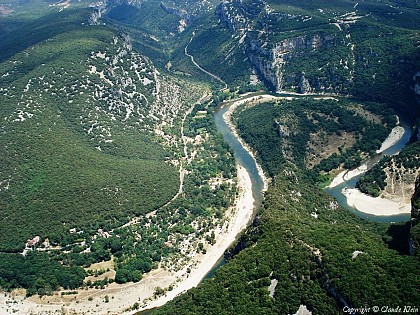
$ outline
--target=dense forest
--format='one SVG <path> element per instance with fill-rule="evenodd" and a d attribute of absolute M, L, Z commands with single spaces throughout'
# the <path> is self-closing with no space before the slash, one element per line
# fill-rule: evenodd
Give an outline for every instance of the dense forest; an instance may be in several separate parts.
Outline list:
<path fill-rule="evenodd" d="M 56 290 L 103 289 L 112 283 L 138 282 L 149 272 L 160 267 L 174 273 L 187 266 L 195 254 L 205 254 L 207 245 L 216 243 L 215 227 L 224 223 L 224 214 L 238 194 L 234 154 L 218 132 L 213 118 L 215 109 L 223 101 L 251 91 L 291 93 L 285 98 L 274 102 L 243 104 L 232 117 L 241 137 L 251 148 L 272 182 L 253 223 L 225 255 L 225 262 L 213 276 L 153 313 L 164 314 L 293 314 L 303 305 L 314 314 L 340 314 L 344 306 L 420 305 L 418 251 L 410 257 L 405 243 L 408 225 L 372 223 L 353 216 L 322 190 L 339 170 L 357 167 L 364 159 L 373 156 L 396 123 L 396 113 L 410 113 L 414 121 L 420 113 L 413 78 L 420 68 L 418 1 L 342 0 L 327 1 L 257 0 L 208 1 L 188 0 L 27 1 L 9 0 L 0 3 L 0 287 L 5 291 L 23 287 L 27 295 L 52 295 Z M 373 196 L 381 195 L 391 174 L 399 178 L 419 168 L 419 142 L 414 140 L 397 156 L 383 159 L 359 180 L 359 189 Z M 412 244 L 418 244 L 419 227 L 413 219 Z M 418 217 L 418 190 L 413 199 L 413 217 Z M 93 264 L 106 263 L 107 269 L 93 270 Z M 155 297 L 169 290 L 156 287 Z"/>
<path fill-rule="evenodd" d="M 149 212 L 163 204 L 174 195 L 177 180 L 176 169 L 165 162 L 169 154 L 149 135 L 136 133 L 119 120 L 114 121 L 92 101 L 91 92 L 99 83 L 95 77 L 87 78 L 87 62 L 91 51 L 103 50 L 116 34 L 100 26 L 94 32 L 83 27 L 75 27 L 74 19 L 87 19 L 86 12 L 65 14 L 64 18 L 57 16 L 65 25 L 54 39 L 45 43 L 42 35 L 37 39 L 40 43 L 1 64 L 1 72 L 5 77 L 2 97 L 2 115 L 5 119 L 1 141 L 5 150 L 2 160 L 4 180 L 9 178 L 9 189 L 1 189 L 1 200 L 3 213 L 0 232 L 3 250 L 21 250 L 26 240 L 40 234 L 56 244 L 65 231 L 76 226 L 88 233 L 98 228 L 96 222 L 114 224 L 129 215 Z M 168 175 L 160 179 L 154 176 L 160 169 Z M 19 31 L 23 33 L 36 25 L 25 25 Z M 21 93 L 21 100 L 16 104 L 15 97 Z M 85 113 L 86 118 L 80 119 L 80 113 Z M 74 198 L 83 194 L 86 198 Z M 90 33 L 90 41 L 85 40 Z M 68 32 L 70 25 L 74 30 Z M 141 187 L 141 194 L 136 190 Z"/>
<path fill-rule="evenodd" d="M 231 151 L 216 132 L 212 116 L 213 105 L 209 102 L 196 102 L 208 91 L 204 85 L 181 79 L 157 76 L 152 62 L 131 50 L 130 38 L 103 26 L 85 26 L 90 10 L 69 10 L 50 16 L 48 22 L 43 18 L 23 24 L 12 32 L 18 40 L 1 42 L 4 61 L 0 64 L 2 109 L 2 179 L 0 183 L 0 206 L 2 213 L 0 225 L 1 247 L 0 263 L 1 285 L 6 291 L 20 286 L 27 289 L 26 294 L 50 294 L 58 288 L 73 289 L 83 286 L 103 286 L 111 282 L 122 283 L 141 280 L 143 274 L 162 263 L 176 269 L 188 261 L 188 253 L 182 253 L 177 246 L 186 238 L 201 239 L 205 242 L 214 242 L 211 232 L 232 201 L 235 188 L 234 179 L 236 172 Z M 87 266 L 100 261 L 111 261 L 116 278 L 96 283 L 84 283 Z M 38 32 L 30 40 L 21 35 L 39 27 L 48 29 L 48 33 Z M 186 171 L 181 189 L 179 162 Z M 160 89 L 160 96 L 156 96 L 156 84 Z M 48 26 L 56 20 L 56 28 Z M 185 131 L 181 138 L 181 124 Z"/>
<path fill-rule="evenodd" d="M 319 127 L 319 120 L 310 122 L 308 112 L 321 114 L 330 103 L 308 100 L 296 100 L 256 105 L 239 113 L 236 118 L 240 134 L 254 148 L 263 167 L 274 179 L 265 197 L 264 204 L 253 224 L 239 242 L 235 249 L 226 255 L 227 263 L 216 272 L 214 278 L 206 280 L 201 284 L 153 313 L 160 314 L 293 314 L 302 304 L 315 314 L 336 314 L 346 305 L 354 307 L 361 305 L 418 305 L 419 293 L 417 285 L 418 271 L 418 258 L 407 255 L 397 247 L 391 246 L 393 238 L 397 236 L 391 232 L 394 228 L 386 224 L 366 222 L 354 216 L 340 206 L 313 182 L 314 170 L 303 167 L 311 131 Z M 338 118 L 349 110 L 348 101 L 336 105 Z M 370 128 L 354 129 L 362 142 L 364 137 L 369 138 Z M 331 132 L 345 131 L 346 125 L 337 126 L 333 115 L 332 119 Z M 373 148 L 367 147 L 368 151 L 358 150 L 362 154 L 368 154 Z M 387 129 L 383 129 L 381 137 L 386 137 Z M 326 129 L 328 124 L 321 126 Z"/>
<path fill-rule="evenodd" d="M 309 174 L 314 181 L 321 181 L 326 179 L 320 175 L 342 166 L 348 169 L 358 166 L 365 155 L 373 155 L 392 128 L 396 122 L 392 109 L 381 109 L 380 104 L 368 103 L 363 107 L 377 117 L 377 121 L 369 119 L 366 112 L 360 110 L 360 102 L 348 100 L 323 100 L 301 99 L 302 100 L 286 101 L 275 104 L 264 104 L 248 109 L 249 115 L 243 115 L 237 122 L 239 130 L 243 130 L 243 139 L 252 145 L 256 150 L 266 166 L 267 171 L 270 176 L 275 176 L 287 161 L 292 161 L 301 169 L 307 167 L 313 170 Z M 311 166 L 309 160 L 320 161 L 315 165 Z M 260 123 L 267 120 L 272 121 L 272 125 Z"/>
<path fill-rule="evenodd" d="M 411 223 L 410 237 L 411 247 L 411 254 L 418 256 L 420 256 L 420 227 L 419 223 L 420 213 L 420 176 L 418 176 L 415 183 L 415 191 L 413 195 L 411 200 L 412 204 L 411 215 L 412 218 Z"/>

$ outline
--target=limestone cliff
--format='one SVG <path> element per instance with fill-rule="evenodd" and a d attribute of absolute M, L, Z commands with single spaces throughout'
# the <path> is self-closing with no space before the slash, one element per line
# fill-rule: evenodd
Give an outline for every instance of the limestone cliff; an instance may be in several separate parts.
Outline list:
<path fill-rule="evenodd" d="M 418 96 L 418 104 L 420 104 L 420 74 L 418 67 L 418 49 L 413 36 L 401 33 L 400 29 L 391 30 L 377 24 L 379 20 L 387 18 L 382 13 L 362 4 L 351 5 L 347 3 L 345 8 L 336 8 L 329 1 L 318 2 L 280 1 L 275 3 L 261 0 L 223 0 L 218 6 L 216 12 L 220 24 L 232 33 L 232 38 L 238 41 L 240 49 L 244 50 L 254 70 L 268 87 L 275 91 L 306 93 L 312 92 L 351 95 L 375 101 L 394 103 L 396 99 L 404 99 L 399 106 L 405 107 L 414 102 L 407 86 L 412 86 Z M 415 72 L 415 85 L 411 84 Z"/>
<path fill-rule="evenodd" d="M 238 0 L 222 2 L 217 8 L 216 12 L 220 22 L 224 26 L 236 37 L 243 46 L 252 65 L 263 81 L 276 92 L 285 89 L 301 93 L 307 93 L 311 90 L 332 92 L 331 87 L 342 89 L 342 81 L 350 81 L 350 69 L 342 61 L 332 62 L 324 66 L 324 70 L 317 65 L 315 69 L 306 69 L 299 63 L 302 58 L 320 51 L 320 49 L 338 45 L 351 47 L 341 36 L 339 40 L 334 32 L 322 31 L 310 32 L 303 34 L 298 33 L 294 36 L 277 36 L 277 31 L 272 30 L 273 25 L 270 24 L 273 19 L 290 19 L 294 21 L 299 17 L 292 15 L 275 13 L 265 2 L 257 0 L 253 1 L 253 6 L 247 6 Z M 347 67 L 345 78 L 339 78 L 336 71 L 329 71 L 330 68 Z M 285 64 L 294 64 L 286 70 Z M 315 70 L 320 72 L 314 75 Z M 310 70 L 311 75 L 305 71 Z M 347 49 L 350 55 L 350 48 Z M 302 75 L 303 71 L 307 74 Z"/>
<path fill-rule="evenodd" d="M 305 53 L 318 50 L 324 46 L 332 45 L 335 41 L 335 36 L 332 34 L 320 33 L 318 34 L 305 35 L 284 39 L 273 44 L 261 41 L 259 38 L 255 38 L 252 33 L 247 33 L 248 44 L 247 49 L 247 54 L 250 60 L 263 79 L 272 86 L 275 91 L 281 91 L 285 85 L 300 93 L 308 93 L 313 85 L 319 90 L 323 89 L 317 78 L 312 78 L 312 83 L 305 74 L 304 69 L 299 68 L 291 71 L 285 68 L 286 63 L 294 63 L 300 59 Z M 325 83 L 332 80 L 331 78 L 325 80 L 324 77 L 323 82 Z"/>
<path fill-rule="evenodd" d="M 303 94 L 311 92 L 311 88 L 310 84 L 308 80 L 305 76 L 305 74 L 303 71 L 302 73 L 299 84 L 298 88 L 298 92 Z"/>

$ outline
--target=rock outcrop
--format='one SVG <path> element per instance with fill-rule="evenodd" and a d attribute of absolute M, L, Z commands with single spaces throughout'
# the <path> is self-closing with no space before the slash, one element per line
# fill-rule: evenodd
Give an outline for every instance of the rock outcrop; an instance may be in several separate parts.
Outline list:
<path fill-rule="evenodd" d="M 221 23 L 226 27 L 233 33 L 243 34 L 252 29 L 251 24 L 251 19 L 256 17 L 261 14 L 266 14 L 265 10 L 266 7 L 263 1 L 259 0 L 254 0 L 252 6 L 241 6 L 242 0 L 234 0 L 232 1 L 224 1 L 216 7 L 216 14 L 219 18 Z"/>
<path fill-rule="evenodd" d="M 263 79 L 276 91 L 281 91 L 285 82 L 288 85 L 295 85 L 295 75 L 285 72 L 284 67 L 286 63 L 300 57 L 300 54 L 306 51 L 316 50 L 323 46 L 333 42 L 335 39 L 334 35 L 326 34 L 320 34 L 301 36 L 285 39 L 274 44 L 270 44 L 257 38 L 253 38 L 252 33 L 247 33 L 247 38 L 248 42 L 247 49 L 247 54 L 251 62 Z M 300 93 L 307 93 L 312 89 L 309 81 L 302 70 L 297 74 L 299 79 L 296 91 Z"/>
<path fill-rule="evenodd" d="M 216 13 L 219 18 L 220 23 L 224 26 L 238 38 L 250 61 L 262 80 L 275 91 L 280 91 L 286 86 L 300 93 L 307 93 L 312 90 L 324 91 L 329 89 L 322 85 L 335 86 L 339 80 L 335 77 L 323 78 L 318 80 L 312 84 L 311 79 L 307 74 L 302 76 L 302 72 L 306 69 L 294 69 L 293 72 L 286 71 L 285 64 L 297 61 L 309 52 L 312 52 L 331 45 L 344 44 L 344 42 L 339 42 L 333 32 L 331 33 L 320 31 L 316 33 L 295 36 L 278 40 L 273 40 L 273 36 L 276 37 L 275 31 L 271 31 L 270 21 L 279 18 L 279 12 L 272 12 L 270 6 L 259 0 L 252 1 L 252 6 L 245 5 L 239 0 L 223 1 L 216 9 Z M 296 16 L 281 14 L 281 19 L 295 19 Z M 320 84 L 321 81 L 327 83 Z M 258 23 L 254 22 L 258 19 Z"/>
<path fill-rule="evenodd" d="M 310 84 L 308 80 L 305 76 L 305 74 L 303 71 L 302 73 L 299 84 L 298 88 L 298 92 L 302 94 L 305 94 L 311 92 L 311 88 Z"/>

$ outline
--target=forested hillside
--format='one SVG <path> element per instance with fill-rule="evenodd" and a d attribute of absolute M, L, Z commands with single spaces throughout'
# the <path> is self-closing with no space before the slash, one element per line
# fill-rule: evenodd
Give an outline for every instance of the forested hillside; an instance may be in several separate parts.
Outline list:
<path fill-rule="evenodd" d="M 130 214 L 138 214 L 150 211 L 169 200 L 175 193 L 177 178 L 176 169 L 164 162 L 168 155 L 151 134 L 135 133 L 134 123 L 130 126 L 129 119 L 141 113 L 134 107 L 125 107 L 122 98 L 130 88 L 129 84 L 121 83 L 119 99 L 112 105 L 112 100 L 117 92 L 109 87 L 115 84 L 104 80 L 118 80 L 118 73 L 105 77 L 104 71 L 111 71 L 105 59 L 119 61 L 119 52 L 124 51 L 122 38 L 117 38 L 115 33 L 102 27 L 75 27 L 76 19 L 87 19 L 86 13 L 66 12 L 56 18 L 68 17 L 67 28 L 57 35 L 46 39 L 38 38 L 38 44 L 18 53 L 3 63 L 1 73 L 3 80 L 2 94 L 3 144 L 2 194 L 4 216 L 1 226 L 5 228 L 1 234 L 3 249 L 23 249 L 25 241 L 36 233 L 45 235 L 48 230 L 50 240 L 55 243 L 59 238 L 58 234 L 77 226 L 84 230 L 90 225 L 95 229 L 95 222 L 113 221 L 117 215 L 120 220 Z M 134 96 L 142 107 L 153 100 L 152 91 L 145 92 Z M 159 168 L 169 175 L 160 180 L 144 175 L 157 173 Z M 129 53 L 125 62 L 134 62 L 137 57 Z M 153 72 L 149 72 L 149 78 L 145 76 L 139 80 L 153 80 Z M 149 122 L 144 122 L 140 127 L 147 128 Z M 142 66 L 150 67 L 145 59 Z M 137 194 L 139 186 L 144 194 Z M 75 198 L 83 194 L 87 198 Z"/>
<path fill-rule="evenodd" d="M 259 104 L 244 110 L 237 117 L 237 123 L 241 136 L 252 146 L 264 168 L 274 179 L 266 195 L 263 208 L 258 214 L 254 224 L 241 239 L 236 249 L 226 255 L 227 263 L 216 272 L 214 278 L 204 281 L 201 285 L 158 310 L 153 314 L 294 314 L 302 304 L 314 314 L 339 314 L 344 306 L 401 304 L 419 304 L 419 293 L 416 282 L 419 277 L 417 257 L 402 255 L 391 247 L 393 237 L 392 228 L 386 224 L 370 223 L 355 217 L 314 184 L 313 177 L 315 168 L 309 169 L 305 164 L 309 151 L 308 144 L 315 131 L 324 133 L 326 139 L 331 138 L 332 132 L 360 139 L 334 155 L 340 160 L 361 141 L 370 137 L 370 131 L 341 118 L 346 117 L 349 106 L 348 102 L 326 101 L 313 101 L 303 99 L 275 103 Z M 325 116 L 325 109 L 334 104 L 334 115 Z M 358 150 L 367 153 L 377 147 L 360 146 Z M 374 136 L 379 139 L 387 135 L 385 128 L 381 133 Z M 363 119 L 360 115 L 357 119 L 364 126 Z M 354 127 L 352 131 L 348 130 L 347 124 Z M 370 105 L 364 108 L 373 110 L 374 106 Z"/>
<path fill-rule="evenodd" d="M 239 160 L 218 132 L 214 116 L 224 100 L 251 97 L 231 115 L 239 135 L 251 149 L 270 183 L 262 205 L 249 227 L 226 254 L 223 264 L 212 277 L 151 313 L 155 314 L 293 314 L 305 308 L 312 314 L 341 314 L 344 307 L 420 305 L 418 240 L 419 144 L 415 128 L 411 141 L 398 156 L 386 157 L 359 179 L 358 188 L 373 196 L 383 196 L 416 185 L 412 202 L 411 257 L 408 253 L 408 224 L 373 223 L 356 217 L 323 190 L 340 170 L 357 168 L 363 160 L 374 156 L 401 117 L 409 117 L 402 122 L 418 126 L 420 85 L 420 6 L 417 0 L 332 0 L 295 1 L 289 0 L 106 0 L 102 1 L 84 0 L 5 0 L 0 3 L 0 278 L 2 304 L 0 312 L 42 314 L 48 311 L 105 314 L 133 311 L 182 292 L 186 282 L 202 277 L 211 268 L 195 273 L 198 264 L 220 256 L 224 234 L 234 230 L 233 241 L 238 234 L 233 225 L 246 227 L 249 217 L 238 223 L 237 217 L 253 203 L 252 174 L 237 165 Z M 214 247 L 213 257 L 205 254 Z M 237 200 L 252 200 L 243 205 Z"/>
<path fill-rule="evenodd" d="M 419 217 L 420 211 L 420 178 L 419 176 L 416 180 L 415 185 L 415 193 L 414 193 L 411 201 L 412 203 L 412 207 L 411 214 L 412 218 L 410 234 L 411 249 L 411 253 L 417 256 L 419 256 L 420 250 L 419 252 L 420 244 L 420 228 L 418 224 Z"/>
<path fill-rule="evenodd" d="M 1 44 L 1 140 L 2 144 L 0 190 L 1 225 L 0 270 L 2 288 L 8 290 L 18 287 L 27 288 L 26 294 L 50 294 L 58 288 L 103 287 L 111 282 L 139 281 L 144 273 L 158 267 L 159 262 L 166 259 L 167 268 L 179 269 L 188 263 L 190 251 L 199 245 L 187 239 L 214 241 L 210 232 L 218 224 L 232 200 L 235 171 L 232 154 L 217 134 L 210 115 L 203 115 L 210 105 L 206 85 L 160 74 L 151 60 L 133 49 L 130 36 L 103 25 L 89 25 L 92 9 L 70 9 L 26 21 L 12 30 Z M 102 261 L 109 261 L 113 276 L 94 283 L 85 281 L 86 271 L 81 268 Z M 141 245 L 134 246 L 141 239 Z"/>

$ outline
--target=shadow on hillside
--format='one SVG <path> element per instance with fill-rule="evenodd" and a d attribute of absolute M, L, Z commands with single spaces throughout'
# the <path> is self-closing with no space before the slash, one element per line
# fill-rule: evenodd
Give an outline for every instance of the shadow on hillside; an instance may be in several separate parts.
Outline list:
<path fill-rule="evenodd" d="M 410 222 L 406 222 L 405 224 L 394 224 L 389 227 L 387 231 L 387 235 L 391 238 L 385 242 L 389 248 L 398 251 L 402 255 L 409 255 L 409 242 Z"/>

